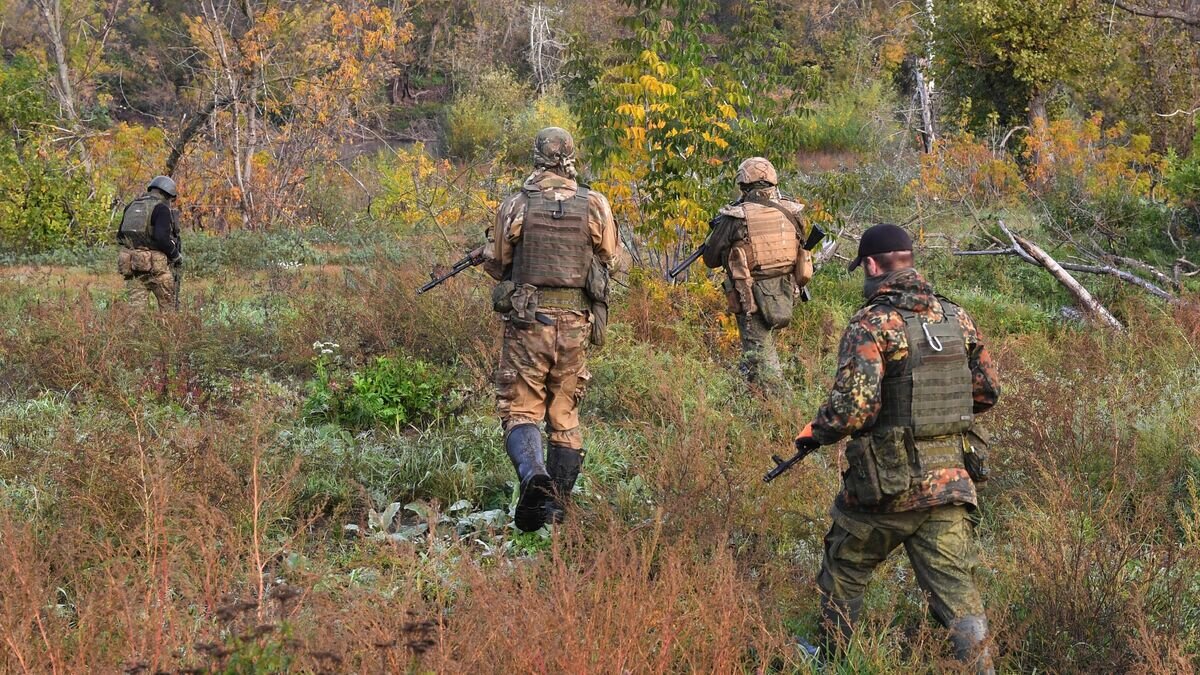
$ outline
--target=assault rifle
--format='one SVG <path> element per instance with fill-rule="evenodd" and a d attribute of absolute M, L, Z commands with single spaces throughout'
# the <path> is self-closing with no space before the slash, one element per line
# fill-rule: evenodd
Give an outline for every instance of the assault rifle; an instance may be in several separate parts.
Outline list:
<path fill-rule="evenodd" d="M 776 465 L 762 477 L 765 483 L 769 483 L 790 469 L 795 465 L 817 450 L 821 446 L 810 439 L 802 442 L 798 440 L 796 445 L 797 451 L 793 456 L 785 460 L 776 455 L 772 455 L 772 459 Z"/>
<path fill-rule="evenodd" d="M 454 263 L 450 270 L 439 277 L 435 272 L 431 272 L 431 280 L 417 290 L 418 295 L 422 294 L 436 287 L 452 277 L 457 275 L 472 267 L 479 265 L 485 261 L 484 255 L 480 254 L 476 255 L 474 251 Z"/>

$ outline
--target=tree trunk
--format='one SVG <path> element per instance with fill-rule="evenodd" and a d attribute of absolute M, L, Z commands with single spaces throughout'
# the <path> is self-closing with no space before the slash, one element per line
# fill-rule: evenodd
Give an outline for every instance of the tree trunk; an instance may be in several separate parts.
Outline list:
<path fill-rule="evenodd" d="M 1029 126 L 1036 131 L 1037 130 L 1044 127 L 1048 121 L 1046 107 L 1046 94 L 1044 88 L 1040 87 L 1035 89 L 1030 98 L 1028 105 L 1028 114 Z"/>

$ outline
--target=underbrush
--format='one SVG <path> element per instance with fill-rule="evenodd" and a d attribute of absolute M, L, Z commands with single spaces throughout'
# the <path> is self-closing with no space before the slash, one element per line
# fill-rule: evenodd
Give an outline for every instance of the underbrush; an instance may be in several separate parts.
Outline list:
<path fill-rule="evenodd" d="M 766 398 L 740 382 L 735 339 L 709 281 L 674 286 L 636 275 L 614 304 L 610 344 L 591 358 L 593 377 L 583 412 L 588 456 L 568 525 L 551 533 L 518 534 L 510 522 L 515 483 L 491 409 L 490 383 L 498 325 L 488 314 L 486 288 L 474 271 L 420 298 L 411 292 L 423 277 L 410 257 L 382 257 L 335 275 L 279 273 L 198 294 L 174 317 L 134 313 L 108 292 L 54 293 L 5 284 L 0 339 L 0 611 L 0 671 L 95 670 L 323 671 L 808 672 L 790 636 L 813 637 L 817 622 L 815 575 L 842 460 L 838 446 L 819 453 L 767 488 L 759 478 L 821 401 L 829 385 L 841 326 L 860 303 L 856 278 L 825 269 L 780 342 L 791 391 Z M 1001 264 L 934 260 L 930 275 L 976 316 L 1001 367 L 1005 391 L 999 408 L 982 419 L 994 435 L 995 476 L 981 497 L 982 579 L 1001 670 L 1185 672 L 1197 666 L 1200 577 L 1200 332 L 1193 310 L 1170 311 L 1114 294 L 1129 331 L 1117 336 L 1059 323 L 1051 289 Z M 933 624 L 907 562 L 896 556 L 877 571 L 858 638 L 836 672 L 940 672 L 950 666 L 944 632 Z M 321 378 L 314 343 L 337 343 L 339 377 L 369 372 L 455 394 L 408 399 L 403 423 L 388 413 L 343 426 L 305 417 Z"/>

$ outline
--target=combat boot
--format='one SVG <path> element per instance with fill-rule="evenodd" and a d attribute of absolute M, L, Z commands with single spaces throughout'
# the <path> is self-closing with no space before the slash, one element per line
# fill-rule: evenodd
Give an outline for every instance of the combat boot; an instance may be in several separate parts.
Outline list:
<path fill-rule="evenodd" d="M 584 455 L 583 451 L 561 446 L 551 443 L 548 449 L 546 465 L 553 483 L 553 493 L 551 499 L 547 500 L 545 507 L 547 523 L 558 524 L 565 520 L 567 505 L 569 504 L 572 492 L 581 470 Z"/>
<path fill-rule="evenodd" d="M 863 598 L 859 598 L 851 600 L 835 600 L 822 593 L 821 598 L 822 628 L 822 646 L 827 655 L 835 654 L 847 648 L 852 637 L 855 625 L 863 605 Z"/>
<path fill-rule="evenodd" d="M 539 530 L 545 524 L 545 514 L 544 507 L 551 494 L 553 483 L 546 470 L 542 455 L 542 440 L 540 431 L 536 424 L 519 424 L 508 430 L 505 440 L 507 453 L 517 473 L 520 484 L 520 491 L 515 513 L 515 524 L 522 531 L 529 532 Z"/>
<path fill-rule="evenodd" d="M 988 624 L 985 616 L 965 616 L 951 622 L 948 626 L 956 660 L 968 665 L 977 675 L 994 675 L 995 671 L 987 643 L 988 639 Z"/>

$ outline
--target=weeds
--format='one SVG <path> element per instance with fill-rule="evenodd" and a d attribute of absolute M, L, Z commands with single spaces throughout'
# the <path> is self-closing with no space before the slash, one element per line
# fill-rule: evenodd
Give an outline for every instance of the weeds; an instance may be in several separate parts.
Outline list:
<path fill-rule="evenodd" d="M 791 391 L 771 399 L 755 397 L 736 376 L 737 351 L 720 321 L 721 299 L 703 280 L 682 289 L 639 277 L 615 304 L 611 344 L 592 358 L 592 390 L 583 409 L 588 456 L 566 527 L 518 536 L 509 524 L 514 485 L 487 390 L 495 334 L 478 283 L 456 279 L 433 300 L 410 293 L 421 274 L 410 261 L 379 257 L 369 267 L 330 274 L 309 267 L 220 282 L 221 292 L 204 288 L 179 316 L 160 318 L 128 311 L 111 290 L 11 292 L 0 305 L 7 328 L 0 332 L 0 541 L 0 671 L 356 672 L 373 671 L 808 672 L 790 636 L 815 630 L 817 611 L 812 582 L 841 465 L 837 447 L 826 449 L 768 489 L 758 480 L 768 460 L 820 401 L 832 371 L 839 325 L 858 305 L 856 280 L 823 271 L 813 296 L 780 341 Z M 1122 336 L 1098 335 L 1063 325 L 1027 298 L 1041 298 L 1036 282 L 981 263 L 954 267 L 934 257 L 930 274 L 977 316 L 1001 365 L 1006 394 L 987 422 L 995 438 L 996 475 L 984 493 L 981 528 L 986 596 L 1002 670 L 1182 672 L 1195 667 L 1200 616 L 1190 599 L 1200 591 L 1198 332 L 1191 312 L 1117 303 L 1130 329 Z M 906 562 L 895 560 L 880 569 L 871 587 L 859 637 L 835 672 L 940 672 L 949 658 L 943 632 L 932 624 Z M 315 423 L 314 411 L 344 405 L 360 386 L 388 401 L 357 422 Z M 332 352 L 312 358 L 315 340 Z"/>

